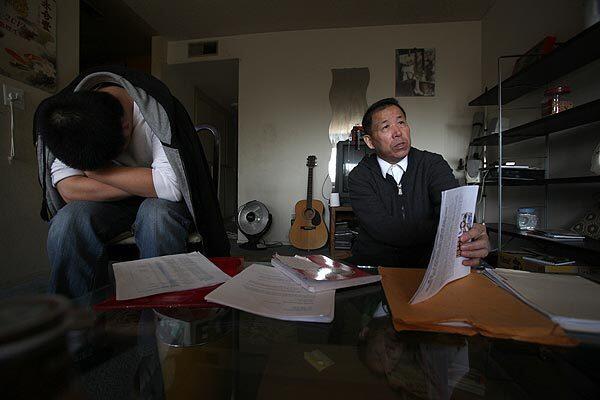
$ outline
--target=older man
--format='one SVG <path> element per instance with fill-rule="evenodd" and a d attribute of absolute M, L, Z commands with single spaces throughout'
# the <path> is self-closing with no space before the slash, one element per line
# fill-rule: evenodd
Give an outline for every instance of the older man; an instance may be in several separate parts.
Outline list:
<path fill-rule="evenodd" d="M 374 149 L 376 153 L 366 157 L 349 174 L 349 187 L 352 207 L 360 223 L 358 240 L 353 245 L 351 261 L 358 264 L 377 265 L 392 267 L 426 267 L 431 254 L 438 225 L 441 201 L 441 192 L 459 186 L 449 166 L 441 155 L 417 149 L 411 146 L 410 130 L 404 110 L 394 98 L 387 98 L 370 105 L 363 118 L 362 124 L 365 131 L 364 139 L 369 148 Z M 459 254 L 466 258 L 464 265 L 475 266 L 489 253 L 489 240 L 484 225 L 475 224 L 472 228 L 461 236 Z"/>

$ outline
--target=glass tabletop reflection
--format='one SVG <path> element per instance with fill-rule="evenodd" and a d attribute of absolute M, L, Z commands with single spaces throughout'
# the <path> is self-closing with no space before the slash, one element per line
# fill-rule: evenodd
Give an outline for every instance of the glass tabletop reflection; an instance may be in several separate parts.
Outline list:
<path fill-rule="evenodd" d="M 311 399 L 338 397 L 347 399 L 386 398 L 457 399 L 501 399 L 554 398 L 585 399 L 600 398 L 600 348 L 586 343 L 574 348 L 560 348 L 481 337 L 419 332 L 396 332 L 385 307 L 384 294 L 379 284 L 336 291 L 335 320 L 330 323 L 310 323 L 281 321 L 227 308 L 189 308 L 93 311 L 93 305 L 110 295 L 112 287 L 101 288 L 76 302 L 89 318 L 69 336 L 77 378 L 87 398 L 204 399 Z"/>

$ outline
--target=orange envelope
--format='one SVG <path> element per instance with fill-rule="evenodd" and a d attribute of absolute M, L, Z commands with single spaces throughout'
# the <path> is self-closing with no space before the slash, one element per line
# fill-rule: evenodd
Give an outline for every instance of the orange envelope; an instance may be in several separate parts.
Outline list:
<path fill-rule="evenodd" d="M 575 346 L 579 342 L 567 336 L 563 329 L 548 318 L 493 283 L 483 275 L 474 272 L 463 278 L 450 283 L 432 298 L 414 305 L 408 303 L 417 289 L 425 273 L 425 269 L 384 268 L 380 266 L 379 271 L 382 278 L 383 287 L 392 313 L 395 330 L 412 330 L 455 333 L 466 335 L 480 334 L 489 337 L 509 339 L 550 345 Z M 471 326 L 459 326 L 439 325 L 448 322 L 467 323 Z"/>

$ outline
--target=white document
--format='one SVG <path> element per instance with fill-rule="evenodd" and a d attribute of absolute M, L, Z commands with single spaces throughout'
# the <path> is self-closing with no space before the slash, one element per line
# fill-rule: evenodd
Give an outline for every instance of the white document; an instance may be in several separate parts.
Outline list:
<path fill-rule="evenodd" d="M 172 255 L 113 264 L 116 287 L 116 300 L 127 300 L 162 293 L 173 292 L 212 286 L 226 281 L 231 278 L 211 262 L 203 255 L 197 252 L 193 253 Z"/>
<path fill-rule="evenodd" d="M 300 285 L 296 283 L 276 268 L 257 264 L 253 264 L 231 279 L 226 283 L 205 296 L 205 300 L 263 316 L 282 320 L 316 322 L 332 322 L 334 315 L 335 291 L 329 291 L 314 293 L 307 291 Z"/>
<path fill-rule="evenodd" d="M 581 276 L 550 274 L 497 268 L 493 270 L 486 269 L 484 274 L 494 282 L 537 310 L 545 314 L 566 330 L 598 334 L 600 330 L 600 285 Z"/>
<path fill-rule="evenodd" d="M 438 293 L 447 283 L 463 277 L 470 273 L 470 267 L 461 265 L 465 257 L 458 256 L 459 237 L 470 229 L 473 224 L 478 190 L 478 186 L 463 186 L 454 189 L 443 191 L 441 202 L 440 217 L 434 247 L 430 261 L 422 282 L 409 304 L 415 304 L 428 299 Z"/>

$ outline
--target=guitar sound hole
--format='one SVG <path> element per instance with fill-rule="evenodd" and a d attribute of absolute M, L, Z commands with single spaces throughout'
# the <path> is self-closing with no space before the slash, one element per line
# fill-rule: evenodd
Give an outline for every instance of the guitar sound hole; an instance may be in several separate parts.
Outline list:
<path fill-rule="evenodd" d="M 315 211 L 315 214 L 312 220 L 312 224 L 315 226 L 317 226 L 321 224 L 321 214 L 320 216 L 319 212 Z"/>
<path fill-rule="evenodd" d="M 315 211 L 312 209 L 306 209 L 304 212 L 304 218 L 307 220 L 311 220 L 313 219 L 315 215 Z"/>

